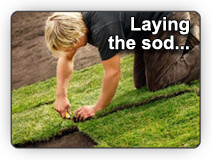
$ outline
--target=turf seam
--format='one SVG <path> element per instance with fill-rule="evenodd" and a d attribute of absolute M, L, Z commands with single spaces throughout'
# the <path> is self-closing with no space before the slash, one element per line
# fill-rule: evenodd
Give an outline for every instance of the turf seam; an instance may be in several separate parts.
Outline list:
<path fill-rule="evenodd" d="M 135 103 L 131 103 L 124 105 L 117 106 L 116 108 L 109 110 L 109 111 L 102 114 L 101 113 L 98 115 L 92 118 L 89 118 L 84 121 L 88 121 L 92 119 L 98 119 L 106 116 L 110 114 L 112 114 L 118 111 L 125 110 L 123 109 L 128 109 L 134 107 L 139 107 L 149 103 L 164 99 L 170 98 L 181 95 L 185 93 L 193 93 L 191 92 L 195 93 L 195 91 L 198 97 L 199 93 L 199 89 L 197 88 L 193 88 L 195 89 L 187 89 L 183 90 L 168 94 L 156 95 L 158 96 L 150 97 L 149 99 L 140 101 L 140 102 Z M 74 116 L 72 119 L 72 120 L 74 123 L 78 123 L 79 121 L 78 122 Z"/>
<path fill-rule="evenodd" d="M 43 105 L 48 105 L 53 104 L 55 100 L 51 100 L 53 101 L 43 102 L 45 103 L 40 103 L 34 106 L 34 108 L 37 108 Z"/>
<path fill-rule="evenodd" d="M 105 113 L 99 115 L 93 118 L 94 119 L 98 119 L 104 117 L 108 115 L 116 112 L 119 111 L 126 109 L 128 109 L 134 107 L 139 107 L 149 103 L 151 103 L 159 100 L 166 99 L 182 95 L 182 94 L 194 92 L 194 93 L 196 92 L 198 96 L 199 92 L 199 89 L 198 91 L 195 89 L 185 89 L 185 90 L 172 93 L 168 94 L 159 95 L 154 97 L 152 97 L 146 100 L 143 100 L 139 102 L 135 103 L 131 103 L 124 105 L 119 106 Z"/>

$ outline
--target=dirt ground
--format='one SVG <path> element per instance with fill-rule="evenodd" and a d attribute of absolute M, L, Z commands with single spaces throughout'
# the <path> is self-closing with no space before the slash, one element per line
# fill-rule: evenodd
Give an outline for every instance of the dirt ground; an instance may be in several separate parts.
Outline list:
<path fill-rule="evenodd" d="M 15 12 L 12 17 L 12 90 L 23 86 L 32 84 L 38 81 L 42 81 L 51 78 L 56 75 L 57 58 L 54 58 L 46 46 L 44 36 L 44 31 L 45 21 L 53 12 Z M 88 44 L 86 47 L 80 49 L 76 54 L 75 59 L 78 63 L 74 63 L 74 68 L 77 70 L 100 62 L 100 57 L 97 48 L 94 47 Z"/>
<path fill-rule="evenodd" d="M 42 81 L 54 77 L 56 73 L 57 58 L 54 58 L 46 46 L 44 38 L 44 31 L 45 21 L 53 12 L 17 12 L 13 14 L 11 19 L 12 23 L 12 42 L 11 46 L 12 52 L 11 58 L 12 56 L 12 89 L 16 89 L 22 86 L 29 85 L 34 83 L 38 81 Z M 75 70 L 78 70 L 88 66 L 96 64 L 101 62 L 99 54 L 97 48 L 94 47 L 88 44 L 87 46 L 82 48 L 77 51 L 75 58 L 76 63 L 74 65 Z M 195 12 L 191 12 L 191 26 L 194 22 L 199 25 L 199 16 Z"/>
<path fill-rule="evenodd" d="M 74 133 L 63 136 L 59 138 L 50 140 L 51 141 L 45 142 L 37 143 L 25 146 L 28 148 L 89 148 L 95 146 L 93 145 L 98 145 L 92 139 L 83 133 L 81 132 L 74 132 Z"/>

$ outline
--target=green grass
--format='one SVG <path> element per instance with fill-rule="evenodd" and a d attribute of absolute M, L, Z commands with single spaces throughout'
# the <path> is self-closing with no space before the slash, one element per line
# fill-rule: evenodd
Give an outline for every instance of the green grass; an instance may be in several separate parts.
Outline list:
<path fill-rule="evenodd" d="M 54 78 L 12 91 L 12 143 L 17 144 L 42 140 L 47 140 L 55 135 L 59 134 L 60 130 L 74 126 L 78 126 L 80 130 L 86 133 L 99 143 L 99 147 L 194 147 L 198 145 L 199 141 L 199 100 L 196 94 L 199 90 L 199 81 L 194 81 L 188 85 L 184 84 L 175 85 L 155 92 L 149 92 L 145 86 L 139 90 L 134 89 L 132 68 L 133 64 L 133 55 L 122 57 L 121 66 L 122 74 L 118 89 L 114 98 L 110 105 L 104 110 L 98 113 L 95 118 L 90 121 L 75 123 L 71 121 L 62 119 L 54 109 L 56 78 Z M 72 112 L 75 113 L 76 109 L 84 105 L 93 105 L 96 101 L 101 91 L 101 83 L 104 72 L 101 63 L 78 71 L 75 71 L 71 79 L 68 89 L 68 97 L 72 106 Z M 139 107 L 135 107 L 116 112 L 103 117 L 101 116 L 121 106 L 144 101 L 150 99 L 160 96 L 165 96 L 182 91 L 190 91 L 190 92 L 171 98 L 159 100 Z"/>
<path fill-rule="evenodd" d="M 85 123 L 80 122 L 78 125 L 81 130 L 86 133 L 90 135 L 99 145 L 98 147 L 105 147 L 103 146 L 112 147 L 196 147 L 199 143 L 199 99 L 197 95 L 193 93 L 187 93 L 173 98 L 160 100 L 152 103 L 147 104 L 143 106 L 127 109 L 113 113 L 101 118 L 85 122 Z"/>

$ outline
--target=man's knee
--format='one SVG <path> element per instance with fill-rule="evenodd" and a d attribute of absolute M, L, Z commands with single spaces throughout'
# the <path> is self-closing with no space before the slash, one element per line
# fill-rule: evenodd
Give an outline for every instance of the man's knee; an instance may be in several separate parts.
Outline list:
<path fill-rule="evenodd" d="M 138 89 L 142 88 L 143 87 L 142 84 L 134 83 L 135 88 Z"/>
<path fill-rule="evenodd" d="M 147 83 L 147 87 L 150 92 L 153 92 L 157 90 L 156 87 L 156 85 L 148 84 Z"/>
<path fill-rule="evenodd" d="M 153 92 L 154 91 L 158 90 L 162 88 L 162 85 L 160 85 L 157 83 L 156 83 L 153 81 L 145 83 L 146 84 L 139 83 L 134 80 L 134 85 L 136 89 L 140 89 L 145 86 L 147 86 L 148 90 Z"/>
<path fill-rule="evenodd" d="M 146 82 L 145 78 L 139 79 L 134 76 L 134 85 L 136 89 L 139 89 L 145 86 L 146 86 Z M 144 75 L 144 77 L 145 77 L 145 76 Z"/>
<path fill-rule="evenodd" d="M 165 88 L 165 83 L 161 82 L 162 81 L 156 82 L 153 80 L 148 80 L 147 85 L 146 85 L 149 91 L 153 92 L 161 89 Z"/>

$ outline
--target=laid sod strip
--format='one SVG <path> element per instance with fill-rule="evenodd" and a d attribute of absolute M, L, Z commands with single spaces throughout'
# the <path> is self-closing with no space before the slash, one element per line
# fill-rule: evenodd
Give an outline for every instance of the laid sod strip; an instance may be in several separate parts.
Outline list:
<path fill-rule="evenodd" d="M 55 136 L 59 135 L 64 134 L 64 130 L 70 129 L 68 130 L 70 131 L 75 130 L 76 125 L 71 121 L 70 120 L 62 119 L 56 111 L 54 110 L 52 105 L 43 105 L 43 106 L 29 110 L 24 111 L 20 113 L 16 113 L 12 115 L 12 144 L 18 144 L 20 145 L 29 142 L 42 141 L 46 141 Z"/>
<path fill-rule="evenodd" d="M 171 86 L 167 88 L 153 92 L 149 92 L 147 88 L 145 87 L 142 88 L 138 90 L 131 86 L 131 87 L 127 85 L 128 91 L 126 91 L 123 93 L 121 89 L 118 89 L 113 101 L 111 103 L 107 108 L 100 112 L 96 114 L 96 117 L 100 117 L 112 112 L 126 107 L 127 109 L 127 106 L 131 107 L 132 105 L 136 105 L 148 103 L 155 100 L 163 98 L 167 98 L 186 92 L 192 92 L 192 91 L 198 94 L 199 94 L 199 80 L 198 80 L 191 82 L 190 85 L 182 84 Z"/>
<path fill-rule="evenodd" d="M 77 123 L 80 130 L 87 134 L 95 141 L 99 144 L 97 147 L 196 147 L 199 143 L 199 97 L 194 93 L 187 93 L 168 99 L 164 99 L 147 104 L 143 106 L 122 110 L 98 119 L 93 119 L 89 121 Z"/>
<path fill-rule="evenodd" d="M 54 78 L 41 82 L 39 82 L 35 84 L 29 86 L 23 87 L 17 90 L 13 90 L 12 93 L 12 113 L 18 113 L 22 112 L 26 110 L 30 110 L 30 109 L 38 107 L 45 104 L 50 104 L 54 102 L 55 100 L 55 93 L 56 79 Z"/>

